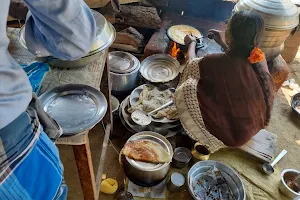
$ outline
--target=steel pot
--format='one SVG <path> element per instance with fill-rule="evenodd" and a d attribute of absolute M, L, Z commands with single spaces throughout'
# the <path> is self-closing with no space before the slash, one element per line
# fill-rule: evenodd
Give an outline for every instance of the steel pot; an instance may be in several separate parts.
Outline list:
<path fill-rule="evenodd" d="M 260 46 L 265 53 L 267 60 L 270 61 L 276 57 L 283 51 L 284 47 L 284 42 L 294 28 L 298 26 L 299 22 L 299 14 L 296 6 L 289 0 L 241 0 L 235 5 L 234 11 L 247 10 L 254 10 L 260 14 L 264 18 L 265 26 L 265 30 Z"/>
<path fill-rule="evenodd" d="M 123 156 L 122 158 L 123 168 L 126 175 L 129 179 L 129 180 L 138 185 L 146 187 L 151 187 L 158 184 L 163 181 L 166 177 L 168 173 L 170 166 L 170 161 L 169 163 L 159 164 L 154 164 L 136 161 L 133 160 L 127 157 Z M 171 145 L 167 139 L 158 133 L 145 131 L 147 132 L 141 132 L 134 135 L 127 140 L 128 143 L 128 141 L 145 139 L 150 140 L 152 140 L 162 145 L 169 153 L 172 158 L 173 156 L 173 150 Z"/>
<path fill-rule="evenodd" d="M 129 53 L 120 51 L 113 51 L 115 52 L 110 52 L 108 56 L 109 60 L 110 76 L 112 87 L 112 91 L 117 92 L 124 92 L 133 90 L 138 84 L 139 80 L 139 75 L 140 63 L 138 59 L 136 57 Z"/>

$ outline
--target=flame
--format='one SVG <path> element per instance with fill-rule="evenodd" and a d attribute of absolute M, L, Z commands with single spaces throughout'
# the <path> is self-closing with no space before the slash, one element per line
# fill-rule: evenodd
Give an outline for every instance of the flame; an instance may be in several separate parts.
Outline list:
<path fill-rule="evenodd" d="M 178 47 L 176 42 L 173 42 L 173 45 L 170 51 L 171 56 L 175 58 L 176 60 L 177 58 L 177 56 L 180 51 L 180 48 Z"/>

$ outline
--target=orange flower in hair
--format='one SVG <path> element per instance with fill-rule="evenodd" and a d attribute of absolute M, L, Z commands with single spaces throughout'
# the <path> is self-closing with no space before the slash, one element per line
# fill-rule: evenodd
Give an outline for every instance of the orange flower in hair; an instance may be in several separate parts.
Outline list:
<path fill-rule="evenodd" d="M 264 61 L 265 56 L 263 51 L 260 48 L 256 47 L 251 51 L 249 58 L 248 56 L 248 62 L 249 60 L 250 64 L 254 64 L 262 61 L 263 59 Z"/>

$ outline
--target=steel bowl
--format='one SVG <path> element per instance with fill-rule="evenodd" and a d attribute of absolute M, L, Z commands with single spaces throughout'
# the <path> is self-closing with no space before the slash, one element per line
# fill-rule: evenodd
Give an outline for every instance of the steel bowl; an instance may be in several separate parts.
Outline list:
<path fill-rule="evenodd" d="M 173 159 L 172 160 L 172 166 L 173 166 L 180 169 L 188 166 L 190 161 L 192 157 L 191 151 L 188 149 L 184 147 L 177 147 L 174 151 Z"/>
<path fill-rule="evenodd" d="M 286 181 L 293 180 L 300 172 L 296 170 L 292 169 L 286 169 L 282 171 L 281 176 L 281 180 L 279 185 L 279 189 L 283 194 L 291 199 L 298 198 L 296 197 L 300 198 L 300 194 L 292 190 L 286 183 Z"/>
<path fill-rule="evenodd" d="M 205 161 L 200 161 L 198 162 L 194 165 L 192 167 L 189 171 L 187 175 L 187 181 L 188 187 L 190 194 L 194 197 L 192 198 L 197 199 L 194 193 L 192 185 L 192 180 L 193 182 L 194 178 L 200 174 L 205 173 L 210 167 L 214 166 L 219 170 L 220 170 L 228 185 L 231 189 L 236 200 L 246 200 L 246 194 L 244 186 L 240 178 L 236 172 L 234 170 L 227 166 L 219 162 L 212 160 L 209 160 Z"/>
<path fill-rule="evenodd" d="M 124 92 L 133 90 L 138 84 L 139 80 L 139 75 L 140 63 L 138 59 L 130 53 L 118 51 L 113 51 L 115 52 L 110 52 L 108 56 L 109 60 L 110 72 L 110 77 L 112 84 L 112 91 L 117 92 Z M 125 68 L 121 67 L 123 66 L 127 66 Z M 111 66 L 113 65 L 118 65 L 116 66 Z"/>
<path fill-rule="evenodd" d="M 118 110 L 120 106 L 120 102 L 119 101 L 116 97 L 112 96 L 111 95 L 111 100 L 112 112 L 115 116 L 116 115 Z"/>
<path fill-rule="evenodd" d="M 292 98 L 291 101 L 292 110 L 300 117 L 300 109 L 296 108 L 299 107 L 300 107 L 300 93 L 295 94 Z"/>
<path fill-rule="evenodd" d="M 129 180 L 138 185 L 145 187 L 151 187 L 160 183 L 165 179 L 168 173 L 170 166 L 170 162 L 162 164 L 155 164 L 136 161 L 125 156 L 122 157 L 123 168 L 125 173 Z M 140 132 L 130 137 L 127 141 L 140 140 L 145 139 L 152 140 L 158 143 L 169 152 L 170 156 L 173 157 L 173 150 L 171 145 L 169 141 L 163 136 L 158 133 L 148 131 Z"/>

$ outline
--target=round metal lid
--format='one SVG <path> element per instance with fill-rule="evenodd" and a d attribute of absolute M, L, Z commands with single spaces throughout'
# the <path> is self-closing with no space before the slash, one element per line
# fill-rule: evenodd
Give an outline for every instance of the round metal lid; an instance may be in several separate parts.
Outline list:
<path fill-rule="evenodd" d="M 260 13 L 261 15 L 264 19 L 265 24 L 265 28 L 280 30 L 286 30 L 295 28 L 299 23 L 299 15 L 298 10 L 295 4 L 294 4 L 289 0 L 240 0 L 236 5 L 234 9 L 235 11 L 248 10 L 254 10 Z"/>
<path fill-rule="evenodd" d="M 188 35 L 192 34 L 194 36 L 200 38 L 202 36 L 200 32 L 200 31 L 195 28 L 191 26 L 185 25 L 175 25 L 173 26 L 172 26 L 168 29 L 167 34 L 170 38 L 170 39 L 179 44 L 184 45 L 185 45 L 184 40 L 185 36 Z"/>
<path fill-rule="evenodd" d="M 141 132 L 134 135 L 130 137 L 127 141 L 138 140 L 151 140 L 158 143 L 159 144 L 168 152 L 169 152 L 170 156 L 173 157 L 173 151 L 172 147 L 170 143 L 165 137 L 158 133 L 147 131 L 143 132 Z M 144 171 L 153 171 L 158 170 L 167 166 L 170 163 L 158 164 L 149 163 L 138 161 L 136 161 L 127 157 L 126 158 L 127 160 L 132 166 Z"/>
<path fill-rule="evenodd" d="M 140 72 L 143 77 L 147 80 L 154 83 L 161 83 L 168 82 L 176 78 L 179 73 L 179 69 L 180 65 L 179 62 L 169 55 L 167 54 L 158 54 L 147 57 L 141 64 Z"/>
<path fill-rule="evenodd" d="M 111 72 L 123 74 L 125 73 L 129 73 L 135 70 L 140 64 L 137 58 L 129 53 L 120 51 L 112 51 L 114 52 L 110 52 L 108 56 L 109 60 L 109 67 Z"/>

